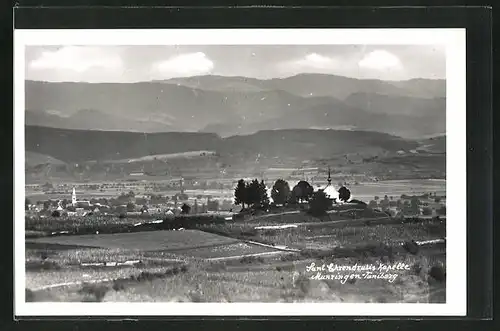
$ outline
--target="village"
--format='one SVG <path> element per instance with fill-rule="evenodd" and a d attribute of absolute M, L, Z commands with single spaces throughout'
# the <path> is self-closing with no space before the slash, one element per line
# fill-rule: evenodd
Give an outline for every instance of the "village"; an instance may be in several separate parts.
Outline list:
<path fill-rule="evenodd" d="M 67 184 L 60 184 L 55 187 L 51 184 L 39 185 L 32 185 L 28 188 L 33 191 L 50 190 L 49 199 L 33 201 L 27 196 L 25 203 L 26 218 L 60 217 L 79 217 L 97 215 L 118 217 L 122 218 L 136 216 L 174 217 L 181 214 L 222 214 L 230 216 L 240 211 L 246 203 L 239 201 L 236 193 L 238 181 L 231 186 L 227 183 L 216 183 L 198 190 L 190 182 L 187 186 L 183 178 L 177 181 L 165 183 L 130 182 L 110 184 L 98 184 L 79 183 L 70 188 Z M 292 189 L 287 181 L 278 178 L 270 188 L 261 179 L 262 187 L 264 210 L 287 204 L 292 193 L 300 189 L 308 191 L 302 198 L 295 198 L 298 206 L 302 209 L 307 208 L 315 194 L 321 191 L 331 202 L 326 205 L 325 209 L 331 209 L 333 205 L 344 204 L 361 204 L 377 211 L 385 212 L 389 217 L 410 216 L 434 217 L 446 215 L 446 196 L 432 191 L 415 194 L 387 195 L 376 195 L 364 201 L 355 198 L 358 192 L 353 192 L 340 182 L 337 190 L 332 184 L 330 169 L 328 169 L 328 176 L 323 184 L 313 186 L 301 179 Z M 277 186 L 280 182 L 286 185 L 282 193 L 286 196 L 275 202 Z M 342 190 L 347 190 L 348 196 L 340 199 L 338 194 Z"/>

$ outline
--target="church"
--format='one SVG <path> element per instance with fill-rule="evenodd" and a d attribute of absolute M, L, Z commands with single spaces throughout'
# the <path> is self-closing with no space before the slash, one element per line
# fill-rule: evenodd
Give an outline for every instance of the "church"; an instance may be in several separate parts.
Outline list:
<path fill-rule="evenodd" d="M 77 200 L 76 191 L 74 187 L 73 188 L 72 195 L 71 206 L 75 207 L 76 208 L 88 208 L 92 207 L 90 201 L 82 200 Z"/>
<path fill-rule="evenodd" d="M 318 190 L 322 190 L 329 199 L 334 201 L 335 202 L 339 201 L 338 200 L 338 194 L 337 190 L 333 187 L 332 183 L 331 174 L 330 168 L 328 168 L 328 172 L 327 185 L 323 188 Z"/>

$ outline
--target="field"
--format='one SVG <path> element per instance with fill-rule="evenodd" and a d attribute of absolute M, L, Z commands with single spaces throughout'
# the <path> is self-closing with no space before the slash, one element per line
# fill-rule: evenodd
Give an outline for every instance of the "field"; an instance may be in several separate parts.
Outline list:
<path fill-rule="evenodd" d="M 386 195 L 397 198 L 403 194 L 411 195 L 433 192 L 440 194 L 445 194 L 446 190 L 445 180 L 437 179 L 411 179 L 409 180 L 392 180 L 373 182 L 360 182 L 356 184 L 352 183 L 348 185 L 354 198 L 366 201 L 372 200 L 374 196 L 378 196 L 382 198 Z M 132 189 L 138 196 L 147 192 L 141 187 L 149 182 L 140 182 L 136 183 L 127 183 L 130 185 L 125 188 L 106 188 L 105 191 L 85 189 L 82 193 L 77 189 L 79 199 L 102 198 L 109 198 L 118 196 L 121 193 L 127 193 Z M 216 199 L 232 199 L 234 196 L 234 189 L 204 189 L 186 188 L 185 193 L 192 198 L 200 195 L 204 196 L 209 195 Z M 67 194 L 47 194 L 43 192 L 26 189 L 26 196 L 33 202 L 51 199 L 71 199 L 71 194 L 69 190 Z M 171 196 L 178 193 L 178 190 L 166 190 L 155 192 L 157 194 Z M 227 183 L 236 181 L 240 178 L 225 178 Z M 292 188 L 296 183 L 293 181 L 288 181 Z M 270 185 L 271 179 L 276 179 L 280 176 L 269 178 L 268 185 Z M 318 182 L 313 185 L 326 185 L 326 183 Z M 151 180 L 158 182 L 157 178 Z M 78 182 L 73 184 L 78 186 Z M 286 176 L 286 173 L 281 174 Z M 101 183 L 95 183 L 100 185 Z"/>
<path fill-rule="evenodd" d="M 435 302 L 445 302 L 445 290 L 446 284 L 445 221 L 437 219 L 398 220 L 367 210 L 354 219 L 342 214 L 330 214 L 318 219 L 303 213 L 295 213 L 251 216 L 242 220 L 208 224 L 193 224 L 190 229 L 162 230 L 127 233 L 54 236 L 26 239 L 26 297 L 28 301 L 83 301 L 104 302 L 108 301 L 187 302 Z M 394 274 L 395 279 L 354 278 L 345 272 L 337 272 L 334 279 L 317 277 L 307 268 L 312 263 L 318 265 L 331 263 L 344 266 L 363 265 L 392 265 L 403 263 L 409 267 Z"/>

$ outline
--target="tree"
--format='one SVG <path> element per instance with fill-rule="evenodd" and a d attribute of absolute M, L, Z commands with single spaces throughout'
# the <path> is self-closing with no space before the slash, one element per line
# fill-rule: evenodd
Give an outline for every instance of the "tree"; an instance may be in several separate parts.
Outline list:
<path fill-rule="evenodd" d="M 419 214 L 420 212 L 420 207 L 419 209 L 420 204 L 420 200 L 418 198 L 414 197 L 413 197 L 410 202 L 411 211 L 416 214 Z"/>
<path fill-rule="evenodd" d="M 437 197 L 434 199 L 435 203 L 439 203 L 441 200 L 441 198 L 439 197 Z"/>
<path fill-rule="evenodd" d="M 191 208 L 188 204 L 184 203 L 181 208 L 181 213 L 184 214 L 189 214 L 189 213 L 191 209 Z"/>
<path fill-rule="evenodd" d="M 246 186 L 247 198 L 247 204 L 251 205 L 256 206 L 260 204 L 260 184 L 257 179 L 253 179 L 251 183 Z"/>
<path fill-rule="evenodd" d="M 446 214 L 446 206 L 444 205 L 442 206 L 436 211 L 438 215 L 445 216 Z"/>
<path fill-rule="evenodd" d="M 236 206 L 241 204 L 243 209 L 245 208 L 245 203 L 246 203 L 248 199 L 247 190 L 247 186 L 244 180 L 240 179 L 237 184 L 236 188 L 235 189 L 235 202 Z"/>
<path fill-rule="evenodd" d="M 376 201 L 380 200 L 379 199 L 379 196 L 375 196 L 374 199 Z"/>
<path fill-rule="evenodd" d="M 219 201 L 217 200 L 208 200 L 207 203 L 207 210 L 210 211 L 218 211 L 219 209 Z"/>
<path fill-rule="evenodd" d="M 198 210 L 198 205 L 197 198 L 194 203 L 194 212 L 196 215 L 199 211 Z"/>
<path fill-rule="evenodd" d="M 128 202 L 126 207 L 128 212 L 133 212 L 135 209 L 135 204 L 134 204 L 130 202 Z"/>
<path fill-rule="evenodd" d="M 267 192 L 267 188 L 263 180 L 260 181 L 257 192 L 258 194 L 258 203 L 259 207 L 263 208 L 267 208 L 269 205 L 269 198 Z"/>
<path fill-rule="evenodd" d="M 312 215 L 317 216 L 321 216 L 325 214 L 328 209 L 332 207 L 332 200 L 328 199 L 324 191 L 322 190 L 318 190 L 320 191 L 315 192 L 312 197 L 309 203 L 309 211 Z"/>
<path fill-rule="evenodd" d="M 58 210 L 54 210 L 56 211 L 53 211 L 51 215 L 53 216 L 51 217 L 59 217 L 61 216 L 59 211 Z"/>
<path fill-rule="evenodd" d="M 147 200 L 144 198 L 136 198 L 136 204 L 141 205 L 147 204 Z"/>
<path fill-rule="evenodd" d="M 295 185 L 292 191 L 293 196 L 300 202 L 301 201 L 309 201 L 309 200 L 312 196 L 314 191 L 313 187 L 306 181 L 298 181 L 300 182 L 296 185 Z"/>
<path fill-rule="evenodd" d="M 368 207 L 374 208 L 378 207 L 377 201 L 373 200 L 371 200 L 368 205 L 370 206 Z"/>
<path fill-rule="evenodd" d="M 423 215 L 428 216 L 432 215 L 432 209 L 428 207 L 424 207 L 426 208 L 423 208 L 422 213 Z"/>
<path fill-rule="evenodd" d="M 339 199 L 344 202 L 347 202 L 351 196 L 351 193 L 349 189 L 348 189 L 344 186 L 342 186 L 338 191 L 339 195 Z"/>
<path fill-rule="evenodd" d="M 25 198 L 25 210 L 29 210 L 29 205 L 31 205 L 31 201 L 27 198 Z"/>
<path fill-rule="evenodd" d="M 384 200 L 380 200 L 379 203 L 380 206 L 383 210 L 389 208 L 389 200 L 383 199 Z"/>
<path fill-rule="evenodd" d="M 44 210 L 48 210 L 50 207 L 51 203 L 48 201 L 44 201 L 43 204 L 43 208 Z"/>
<path fill-rule="evenodd" d="M 278 179 L 274 184 L 271 191 L 271 197 L 274 203 L 277 204 L 285 204 L 287 201 L 290 195 L 290 188 L 288 182 L 282 179 Z"/>

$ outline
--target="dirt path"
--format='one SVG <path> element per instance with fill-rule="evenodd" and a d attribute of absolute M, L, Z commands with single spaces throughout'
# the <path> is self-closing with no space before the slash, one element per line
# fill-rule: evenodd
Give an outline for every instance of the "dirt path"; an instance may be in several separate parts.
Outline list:
<path fill-rule="evenodd" d="M 314 226 L 325 225 L 344 224 L 348 225 L 361 224 L 368 221 L 389 221 L 387 222 L 382 222 L 386 224 L 393 223 L 400 223 L 400 220 L 392 219 L 388 217 L 376 217 L 372 218 L 347 219 L 331 221 L 309 222 L 305 222 L 289 223 L 281 224 L 278 226 L 268 226 L 270 227 L 263 226 L 253 227 L 256 229 L 278 229 L 278 227 L 285 228 L 291 228 L 301 226 Z"/>

